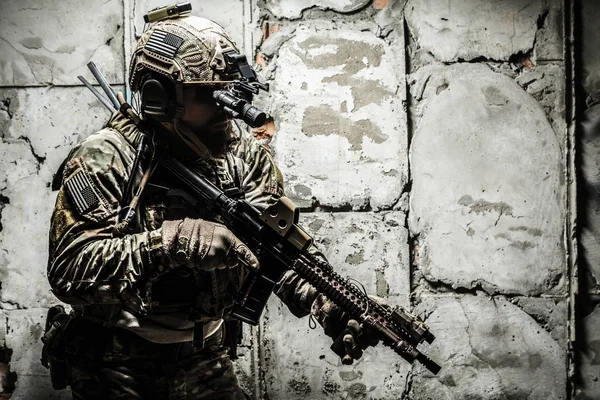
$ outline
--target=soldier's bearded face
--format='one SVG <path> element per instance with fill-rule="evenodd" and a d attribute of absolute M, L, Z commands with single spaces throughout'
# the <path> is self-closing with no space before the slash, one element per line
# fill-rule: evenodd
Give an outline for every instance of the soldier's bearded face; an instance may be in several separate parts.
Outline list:
<path fill-rule="evenodd" d="M 181 121 L 194 131 L 210 135 L 225 132 L 229 118 L 227 114 L 221 109 L 216 104 L 212 97 L 212 88 L 185 87 L 183 92 L 184 108 L 184 112 Z"/>

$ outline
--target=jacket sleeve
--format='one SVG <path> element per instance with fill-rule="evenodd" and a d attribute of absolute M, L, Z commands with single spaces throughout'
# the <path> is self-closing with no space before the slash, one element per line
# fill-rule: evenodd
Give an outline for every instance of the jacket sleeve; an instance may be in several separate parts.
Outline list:
<path fill-rule="evenodd" d="M 270 151 L 251 135 L 244 132 L 238 146 L 236 155 L 244 161 L 242 185 L 247 200 L 261 211 L 278 200 L 284 194 L 283 183 L 283 176 L 274 161 Z M 293 271 L 288 270 L 274 288 L 274 292 L 287 306 L 290 311 L 297 317 L 303 317 L 310 313 L 312 304 L 318 293 L 315 288 Z"/>
<path fill-rule="evenodd" d="M 116 219 L 118 206 L 132 163 L 133 151 L 117 132 L 106 129 L 90 137 L 71 152 L 63 172 L 63 181 L 59 191 L 51 221 L 48 272 L 48 278 L 53 291 L 58 298 L 70 304 L 100 304 L 121 303 L 128 298 L 138 298 L 140 288 L 158 263 L 162 253 L 161 230 L 124 235 L 120 237 L 113 237 L 112 232 Z"/>

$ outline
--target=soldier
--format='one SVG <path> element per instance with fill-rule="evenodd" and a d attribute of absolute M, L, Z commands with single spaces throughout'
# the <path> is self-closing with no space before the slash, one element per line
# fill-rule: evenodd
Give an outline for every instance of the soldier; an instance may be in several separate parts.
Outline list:
<path fill-rule="evenodd" d="M 268 150 L 244 130 L 240 129 L 213 100 L 213 91 L 224 87 L 239 76 L 230 69 L 224 53 L 239 50 L 222 27 L 209 20 L 189 15 L 164 19 L 151 25 L 142 35 L 131 60 L 129 81 L 132 91 L 140 94 L 142 123 L 118 110 L 103 129 L 76 146 L 68 156 L 60 174 L 62 179 L 51 224 L 48 278 L 55 296 L 73 307 L 72 318 L 48 351 L 63 354 L 66 364 L 65 382 L 60 382 L 60 372 L 52 371 L 55 387 L 71 386 L 74 399 L 247 399 L 237 383 L 230 357 L 241 326 L 227 316 L 249 268 L 259 268 L 258 261 L 249 249 L 206 210 L 198 207 L 182 187 L 174 186 L 160 164 L 160 152 L 167 152 L 223 189 L 238 187 L 253 206 L 264 210 L 283 194 L 283 179 Z M 298 318 L 311 313 L 334 340 L 348 326 L 353 334 L 344 337 L 347 349 L 346 362 L 360 356 L 373 337 L 356 322 L 347 318 L 340 309 L 292 271 L 286 272 L 274 291 Z M 124 228 L 122 211 L 129 205 L 135 206 L 135 219 Z M 140 145 L 142 125 L 153 139 L 146 149 Z"/>

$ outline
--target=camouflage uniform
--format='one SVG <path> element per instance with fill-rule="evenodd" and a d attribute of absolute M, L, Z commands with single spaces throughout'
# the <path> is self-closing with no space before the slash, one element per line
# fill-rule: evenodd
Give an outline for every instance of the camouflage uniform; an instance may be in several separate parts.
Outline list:
<path fill-rule="evenodd" d="M 180 188 L 175 187 L 160 167 L 155 170 L 137 208 L 137 216 L 128 234 L 114 237 L 113 230 L 126 183 L 132 168 L 140 132 L 132 122 L 118 112 L 112 116 L 106 127 L 74 148 L 68 156 L 51 223 L 48 277 L 53 291 L 59 299 L 72 305 L 78 316 L 67 335 L 70 384 L 75 398 L 111 398 L 227 399 L 244 398 L 233 372 L 231 362 L 223 347 L 224 323 L 246 273 L 243 267 L 202 272 L 187 268 L 170 268 L 162 247 L 161 226 L 163 221 L 190 218 L 214 219 Z M 223 189 L 237 186 L 244 192 L 247 200 L 257 208 L 263 209 L 283 194 L 282 177 L 268 150 L 247 132 L 238 133 L 232 125 L 229 134 L 241 136 L 223 158 L 212 157 L 208 151 L 204 157 L 182 155 L 179 159 Z M 308 315 L 316 290 L 293 272 L 287 272 L 277 286 L 275 292 L 297 316 Z M 149 162 L 145 158 L 133 176 L 138 183 Z M 202 344 L 192 347 L 192 339 Z"/>

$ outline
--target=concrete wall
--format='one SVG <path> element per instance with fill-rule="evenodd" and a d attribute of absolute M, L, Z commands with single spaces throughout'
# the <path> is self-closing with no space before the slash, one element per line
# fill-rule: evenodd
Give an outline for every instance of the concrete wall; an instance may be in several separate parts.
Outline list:
<path fill-rule="evenodd" d="M 580 280 L 577 314 L 577 340 L 580 351 L 577 358 L 577 371 L 576 398 L 584 400 L 600 398 L 600 224 L 600 131 L 598 127 L 590 129 L 592 121 L 600 119 L 600 111 L 596 109 L 587 109 L 586 100 L 590 94 L 598 95 L 600 88 L 600 53 L 597 45 L 600 39 L 600 27 L 597 22 L 600 15 L 600 3 L 592 0 L 583 0 L 580 5 L 581 34 L 579 44 L 581 50 L 577 59 L 579 76 L 579 92 L 578 101 L 580 113 L 578 142 L 579 170 L 578 191 L 580 195 L 578 199 L 578 213 L 580 221 L 579 239 L 580 249 Z M 583 129 L 584 124 L 589 128 Z"/>
<path fill-rule="evenodd" d="M 419 0 L 222 0 L 218 2 L 193 2 L 195 13 L 220 21 L 254 60 L 263 80 L 270 82 L 271 91 L 256 102 L 270 112 L 274 120 L 256 132 L 270 145 L 285 176 L 287 194 L 305 210 L 301 220 L 339 271 L 362 281 L 369 292 L 414 309 L 427 322 L 438 339 L 424 350 L 443 367 L 436 377 L 419 365 L 409 365 L 384 346 L 371 349 L 354 366 L 343 366 L 329 349 L 330 341 L 319 329 L 310 330 L 307 319 L 296 319 L 276 298 L 271 301 L 259 327 L 246 329 L 241 358 L 236 364 L 242 384 L 259 399 L 567 399 L 575 386 L 581 399 L 600 398 L 598 379 L 598 308 L 579 318 L 590 334 L 582 338 L 578 369 L 572 370 L 573 301 L 575 266 L 573 148 L 571 73 L 571 49 L 563 46 L 570 32 L 571 10 L 558 0 L 449 0 L 442 2 Z M 0 328 L 0 382 L 3 392 L 17 399 L 70 398 L 66 392 L 52 392 L 46 370 L 39 365 L 40 338 L 46 307 L 55 303 L 45 278 L 48 221 L 55 200 L 48 183 L 72 145 L 101 127 L 108 114 L 75 77 L 79 74 L 90 76 L 84 65 L 92 59 L 114 84 L 122 87 L 135 36 L 141 32 L 143 13 L 164 2 L 155 0 L 111 0 L 102 6 L 98 2 L 6 0 L 0 18 L 0 137 L 0 242 Z M 585 45 L 594 47 L 597 25 L 590 10 L 583 19 Z M 585 66 L 586 89 L 596 85 L 592 55 Z M 598 8 L 592 0 L 585 2 L 589 10 Z"/>

